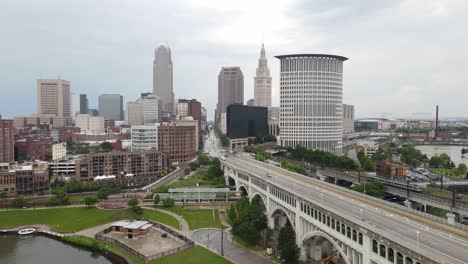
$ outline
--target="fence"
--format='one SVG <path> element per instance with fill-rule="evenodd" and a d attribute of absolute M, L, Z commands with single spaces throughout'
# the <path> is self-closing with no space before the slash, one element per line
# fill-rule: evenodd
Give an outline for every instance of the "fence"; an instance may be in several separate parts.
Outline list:
<path fill-rule="evenodd" d="M 96 233 L 95 238 L 98 240 L 114 244 L 120 247 L 126 251 L 142 259 L 147 262 L 177 253 L 186 249 L 193 247 L 195 244 L 195 242 L 189 238 L 160 223 L 152 221 L 148 221 L 155 227 L 159 229 L 173 237 L 173 239 L 178 240 L 185 243 L 181 246 L 152 255 L 147 256 L 132 248 L 128 246 L 116 239 L 104 236 L 112 230 L 112 226 L 108 228 Z"/>

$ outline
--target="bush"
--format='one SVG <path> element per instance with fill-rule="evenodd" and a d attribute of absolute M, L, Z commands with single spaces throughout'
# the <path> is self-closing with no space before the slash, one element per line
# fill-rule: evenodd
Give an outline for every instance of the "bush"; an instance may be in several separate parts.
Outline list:
<path fill-rule="evenodd" d="M 6 192 L 5 191 L 1 191 L 3 192 L 0 192 L 0 198 L 6 198 L 8 196 Z"/>
<path fill-rule="evenodd" d="M 21 208 L 25 207 L 27 202 L 26 201 L 23 196 L 19 196 L 15 197 L 11 202 L 11 205 L 16 208 Z"/>
<path fill-rule="evenodd" d="M 132 198 L 128 200 L 128 206 L 133 207 L 138 205 L 139 203 L 138 199 L 134 198 Z"/>
<path fill-rule="evenodd" d="M 132 210 L 135 214 L 139 215 L 143 214 L 143 209 L 139 206 L 134 206 L 133 205 Z"/>
<path fill-rule="evenodd" d="M 169 189 L 169 187 L 167 186 L 161 186 L 157 188 L 152 192 L 157 193 L 168 193 Z"/>
<path fill-rule="evenodd" d="M 154 197 L 153 203 L 156 205 L 160 203 L 160 197 L 157 193 Z"/>
<path fill-rule="evenodd" d="M 174 199 L 167 197 L 169 198 L 164 199 L 163 202 L 163 206 L 166 207 L 170 207 L 174 206 L 175 202 Z"/>
<path fill-rule="evenodd" d="M 97 203 L 97 201 L 96 197 L 92 196 L 89 196 L 84 198 L 84 202 L 86 206 L 90 207 L 95 204 Z"/>

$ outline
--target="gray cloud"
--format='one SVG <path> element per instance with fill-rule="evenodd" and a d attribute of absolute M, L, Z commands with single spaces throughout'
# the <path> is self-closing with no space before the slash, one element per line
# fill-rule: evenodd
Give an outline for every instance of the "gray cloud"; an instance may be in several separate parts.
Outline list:
<path fill-rule="evenodd" d="M 351 58 L 345 64 L 344 101 L 356 105 L 357 115 L 368 116 L 386 112 L 402 115 L 406 113 L 433 111 L 434 104 L 440 104 L 444 116 L 466 116 L 465 106 L 468 56 L 465 50 L 468 43 L 467 26 L 468 3 L 464 1 L 360 1 L 356 4 L 349 1 L 253 1 L 241 0 L 236 2 L 215 0 L 197 1 L 106 0 L 102 1 L 84 0 L 68 1 L 50 0 L 36 1 L 16 0 L 3 3 L 0 12 L 0 80 L 0 113 L 8 117 L 35 112 L 35 79 L 61 77 L 71 81 L 73 92 L 89 94 L 91 106 L 97 106 L 97 96 L 102 93 L 122 93 L 126 101 L 134 100 L 142 92 L 152 90 L 152 64 L 154 49 L 160 41 L 168 41 L 172 49 L 174 65 L 174 90 L 178 98 L 198 98 L 208 109 L 211 120 L 217 97 L 217 75 L 222 66 L 239 65 L 245 74 L 245 100 L 253 97 L 253 79 L 261 42 L 265 41 L 274 84 L 274 103 L 278 105 L 278 62 L 272 55 L 295 52 L 334 53 Z"/>

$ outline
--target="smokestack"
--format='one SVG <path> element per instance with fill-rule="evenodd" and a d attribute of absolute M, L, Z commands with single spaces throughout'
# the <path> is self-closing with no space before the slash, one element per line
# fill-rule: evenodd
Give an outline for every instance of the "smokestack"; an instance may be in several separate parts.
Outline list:
<path fill-rule="evenodd" d="M 437 140 L 438 134 L 439 119 L 438 114 L 439 116 L 439 107 L 440 106 L 436 105 L 436 122 L 435 126 L 436 124 L 435 131 L 435 136 L 434 140 Z"/>

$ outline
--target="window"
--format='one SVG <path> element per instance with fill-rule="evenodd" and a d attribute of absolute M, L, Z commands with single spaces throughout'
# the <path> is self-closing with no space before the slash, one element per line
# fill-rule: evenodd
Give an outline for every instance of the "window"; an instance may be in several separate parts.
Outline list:
<path fill-rule="evenodd" d="M 386 249 L 385 245 L 380 245 L 380 256 L 385 258 L 386 256 Z"/>
<path fill-rule="evenodd" d="M 391 262 L 393 263 L 394 261 L 394 250 L 392 248 L 388 248 L 388 254 L 387 259 Z"/>
<path fill-rule="evenodd" d="M 376 240 L 373 240 L 372 250 L 374 253 L 378 253 L 378 244 Z"/>

